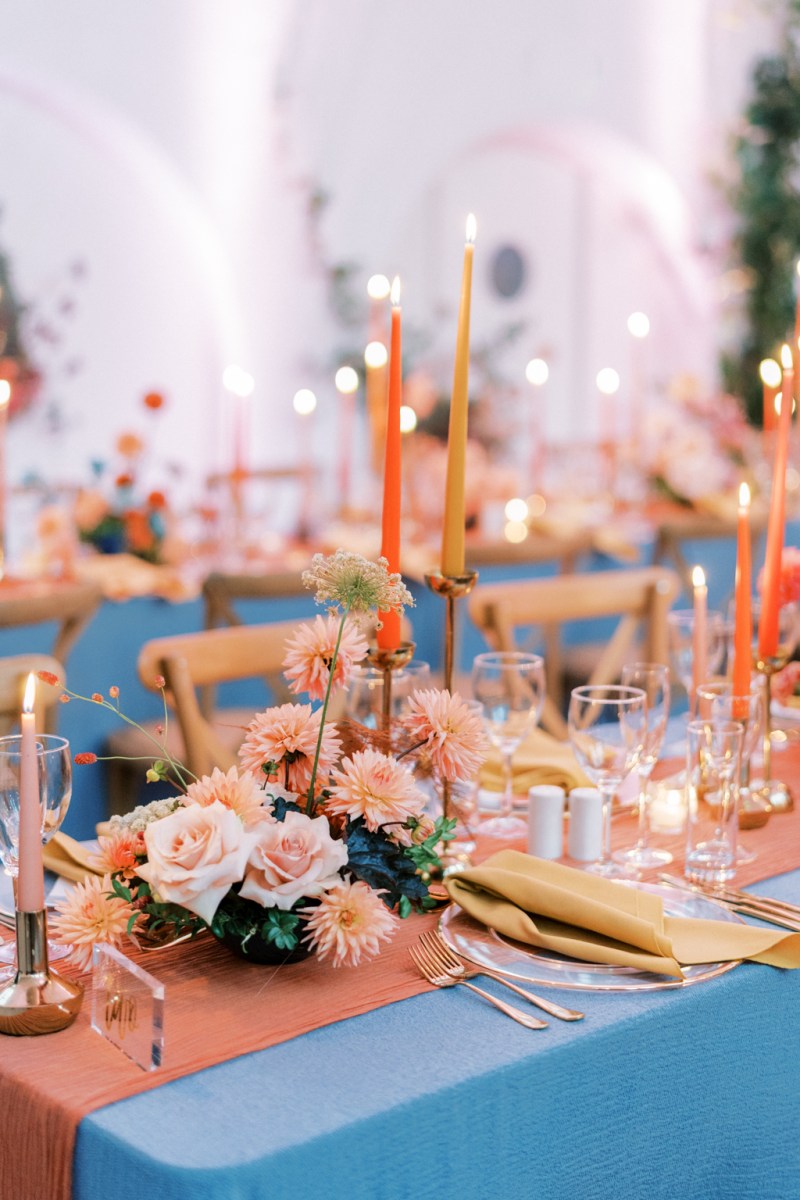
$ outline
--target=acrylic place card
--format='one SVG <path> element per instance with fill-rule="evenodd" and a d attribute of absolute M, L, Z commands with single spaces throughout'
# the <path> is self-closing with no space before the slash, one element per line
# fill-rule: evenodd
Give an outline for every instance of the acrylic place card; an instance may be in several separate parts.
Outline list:
<path fill-rule="evenodd" d="M 163 1062 L 163 1025 L 165 990 L 164 985 L 115 948 L 107 944 L 98 944 L 93 951 L 92 1028 L 145 1070 L 156 1070 Z"/>

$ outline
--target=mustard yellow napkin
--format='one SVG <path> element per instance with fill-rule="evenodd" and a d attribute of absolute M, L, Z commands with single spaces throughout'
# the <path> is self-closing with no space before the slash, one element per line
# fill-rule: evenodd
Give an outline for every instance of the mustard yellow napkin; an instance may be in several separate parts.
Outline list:
<path fill-rule="evenodd" d="M 569 744 L 561 741 L 540 729 L 534 729 L 515 751 L 513 759 L 514 790 L 518 794 L 526 794 L 531 786 L 547 784 L 561 786 L 567 791 L 579 786 L 592 786 L 590 781 L 580 769 Z M 490 790 L 502 791 L 504 784 L 502 762 L 498 752 L 493 749 L 481 769 L 479 778 L 481 786 Z"/>
<path fill-rule="evenodd" d="M 800 936 L 727 922 L 665 916 L 660 896 L 513 850 L 497 852 L 479 866 L 450 877 L 445 883 L 452 899 L 476 920 L 511 938 L 585 961 L 632 967 L 680 978 L 680 966 L 746 958 L 784 968 L 800 968 Z"/>
<path fill-rule="evenodd" d="M 100 873 L 91 865 L 89 856 L 92 852 L 79 842 L 59 831 L 43 846 L 43 862 L 46 869 L 64 878 L 74 882 L 82 882 L 88 875 Z"/>

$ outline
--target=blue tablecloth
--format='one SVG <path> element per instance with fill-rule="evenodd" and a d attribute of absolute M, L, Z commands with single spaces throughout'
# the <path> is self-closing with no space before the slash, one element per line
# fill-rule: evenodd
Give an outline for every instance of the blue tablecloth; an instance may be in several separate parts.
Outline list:
<path fill-rule="evenodd" d="M 79 1127 L 75 1164 L 74 1200 L 106 1200 L 122 1190 L 163 1200 L 480 1200 L 612 1200 L 796 1200 L 800 1193 L 800 1098 L 800 974 L 747 963 L 716 979 L 684 989 L 642 994 L 558 993 L 587 1014 L 584 1022 L 567 1025 L 553 1020 L 546 1031 L 527 1032 L 461 988 L 417 997 L 196 1074 L 92 1114 Z M 800 870 L 753 889 L 800 902 Z"/>

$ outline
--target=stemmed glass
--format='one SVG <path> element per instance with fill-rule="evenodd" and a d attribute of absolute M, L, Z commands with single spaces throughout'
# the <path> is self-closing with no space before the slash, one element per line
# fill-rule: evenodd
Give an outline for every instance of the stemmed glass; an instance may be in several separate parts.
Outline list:
<path fill-rule="evenodd" d="M 364 664 L 356 666 L 352 672 L 345 691 L 345 714 L 368 728 L 376 729 L 381 726 L 383 706 L 384 670 Z M 431 684 L 430 664 L 421 660 L 414 659 L 392 673 L 392 718 L 402 716 L 414 691 L 429 688 Z"/>
<path fill-rule="evenodd" d="M 611 810 L 614 793 L 637 763 L 644 749 L 647 733 L 647 696 L 642 688 L 625 685 L 585 685 L 572 690 L 568 713 L 569 738 L 579 763 L 602 795 L 603 842 L 600 859 L 588 866 L 586 870 L 608 877 L 629 877 L 629 871 L 624 865 L 615 863 L 610 854 Z"/>
<path fill-rule="evenodd" d="M 616 861 L 638 870 L 642 870 L 664 865 L 672 861 L 672 854 L 665 850 L 652 847 L 648 844 L 648 782 L 661 750 L 666 730 L 670 703 L 670 675 L 668 666 L 655 663 L 634 663 L 623 666 L 621 684 L 639 688 L 646 694 L 647 714 L 645 743 L 637 766 L 639 783 L 638 804 L 638 835 L 635 847 L 617 852 L 612 856 Z"/>
<path fill-rule="evenodd" d="M 684 688 L 689 699 L 690 710 L 694 712 L 693 681 L 694 657 L 694 627 L 695 621 L 693 609 L 676 609 L 667 614 L 669 655 L 673 676 L 678 679 Z M 712 610 L 707 613 L 706 624 L 706 660 L 704 677 L 708 678 L 720 672 L 726 649 L 727 626 L 722 613 Z"/>
<path fill-rule="evenodd" d="M 474 660 L 472 671 L 472 687 L 475 698 L 481 703 L 485 727 L 490 740 L 500 751 L 503 763 L 504 787 L 499 815 L 481 822 L 480 832 L 489 836 L 511 838 L 527 836 L 527 824 L 513 814 L 513 753 L 538 722 L 545 696 L 544 662 L 541 656 L 525 652 L 508 651 L 479 654 Z"/>
<path fill-rule="evenodd" d="M 42 808 L 42 842 L 46 843 L 60 827 L 68 810 L 72 791 L 72 767 L 69 740 L 55 735 L 36 733 L 39 784 Z M 0 858 L 6 874 L 12 877 L 16 896 L 16 881 L 18 870 L 18 861 L 21 747 L 21 738 L 18 734 L 0 738 Z M 14 942 L 0 947 L 0 962 L 14 962 L 16 948 Z M 69 952 L 67 948 L 48 942 L 48 954 L 53 960 L 62 957 Z"/>

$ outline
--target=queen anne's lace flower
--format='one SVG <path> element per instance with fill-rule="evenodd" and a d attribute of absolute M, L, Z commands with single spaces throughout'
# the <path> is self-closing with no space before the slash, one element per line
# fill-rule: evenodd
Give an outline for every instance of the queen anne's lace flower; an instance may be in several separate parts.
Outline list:
<path fill-rule="evenodd" d="M 372 748 L 354 753 L 332 772 L 335 783 L 326 809 L 332 813 L 363 818 L 368 829 L 375 831 L 382 826 L 392 826 L 384 830 L 395 840 L 410 844 L 410 832 L 402 828 L 409 817 L 420 817 L 426 800 L 417 786 L 410 770 L 402 764 Z"/>
<path fill-rule="evenodd" d="M 444 779 L 452 781 L 474 777 L 483 761 L 485 740 L 481 718 L 467 706 L 458 693 L 451 694 L 446 690 L 418 690 L 412 696 L 403 722 L 415 742 L 424 742 L 433 764 Z"/>
<path fill-rule="evenodd" d="M 379 952 L 381 941 L 390 940 L 396 925 L 396 919 L 380 898 L 380 893 L 372 890 L 364 881 L 343 881 L 323 894 L 319 905 L 298 910 L 307 918 L 307 933 L 304 939 L 309 942 L 321 961 L 332 954 L 334 968 L 343 965 L 358 966 L 362 956 L 371 957 Z"/>
<path fill-rule="evenodd" d="M 307 693 L 312 700 L 321 700 L 325 696 L 330 676 L 330 668 L 339 635 L 340 620 L 332 616 L 325 618 L 317 616 L 312 624 L 299 626 L 296 633 L 287 639 L 284 676 L 290 681 L 290 690 L 295 693 Z M 334 672 L 334 686 L 346 686 L 354 665 L 363 659 L 368 650 L 368 643 L 356 625 L 348 620 L 342 629 Z"/>
<path fill-rule="evenodd" d="M 396 611 L 402 615 L 404 607 L 414 606 L 413 598 L 398 573 L 389 573 L 387 560 L 382 557 L 373 563 L 356 554 L 339 549 L 334 555 L 326 557 L 320 554 L 313 555 L 310 569 L 304 572 L 302 577 L 304 586 L 315 589 L 315 601 L 322 605 L 333 605 L 358 616 L 377 611 Z"/>
<path fill-rule="evenodd" d="M 278 778 L 289 790 L 298 794 L 305 793 L 309 787 L 320 726 L 321 711 L 313 712 L 311 706 L 290 703 L 268 709 L 257 715 L 248 727 L 239 755 L 243 768 L 264 780 L 263 766 L 269 762 L 277 763 L 280 773 Z M 326 726 L 323 731 L 319 760 L 319 775 L 323 778 L 327 775 L 341 752 L 341 743 L 334 729 Z"/>
<path fill-rule="evenodd" d="M 50 923 L 51 933 L 57 943 L 73 947 L 70 959 L 84 971 L 91 967 L 93 944 L 100 942 L 119 944 L 134 914 L 133 908 L 119 896 L 112 895 L 111 877 L 107 874 L 102 877 L 94 874 L 81 883 L 77 883 L 68 897 L 56 905 L 57 914 Z"/>

